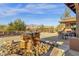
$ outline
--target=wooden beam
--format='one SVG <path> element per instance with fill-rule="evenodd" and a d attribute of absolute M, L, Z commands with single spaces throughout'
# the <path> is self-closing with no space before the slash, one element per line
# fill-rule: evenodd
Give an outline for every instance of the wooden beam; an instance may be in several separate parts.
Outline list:
<path fill-rule="evenodd" d="M 71 4 L 70 7 L 74 7 L 74 4 Z"/>
<path fill-rule="evenodd" d="M 75 7 L 74 3 L 65 3 L 67 7 L 68 6 L 74 13 L 76 13 L 75 8 Z"/>
<path fill-rule="evenodd" d="M 76 30 L 76 36 L 79 37 L 79 4 L 77 3 L 75 3 L 76 13 L 76 27 L 77 25 Z"/>

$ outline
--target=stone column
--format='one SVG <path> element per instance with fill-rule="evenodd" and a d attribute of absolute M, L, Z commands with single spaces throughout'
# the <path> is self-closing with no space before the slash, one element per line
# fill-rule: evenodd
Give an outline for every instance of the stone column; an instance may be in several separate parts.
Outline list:
<path fill-rule="evenodd" d="M 76 15 L 76 36 L 79 37 L 79 4 L 77 3 L 75 3 Z"/>

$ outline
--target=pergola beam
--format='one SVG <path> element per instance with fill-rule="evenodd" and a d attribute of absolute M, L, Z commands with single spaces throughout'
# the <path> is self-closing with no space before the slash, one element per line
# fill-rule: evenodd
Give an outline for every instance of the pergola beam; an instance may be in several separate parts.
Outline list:
<path fill-rule="evenodd" d="M 65 3 L 65 5 L 71 9 L 75 14 L 76 12 L 75 9 L 76 11 L 74 3 Z"/>
<path fill-rule="evenodd" d="M 76 36 L 79 37 L 79 4 L 77 3 L 75 3 L 76 13 Z"/>

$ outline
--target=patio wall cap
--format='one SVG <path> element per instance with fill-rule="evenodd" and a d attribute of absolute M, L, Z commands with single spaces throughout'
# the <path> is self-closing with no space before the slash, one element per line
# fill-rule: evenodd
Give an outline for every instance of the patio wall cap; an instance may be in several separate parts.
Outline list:
<path fill-rule="evenodd" d="M 76 22 L 76 17 L 66 17 L 68 18 L 64 18 L 64 19 L 59 21 L 60 23 L 67 22 L 72 22 L 72 21 Z"/>

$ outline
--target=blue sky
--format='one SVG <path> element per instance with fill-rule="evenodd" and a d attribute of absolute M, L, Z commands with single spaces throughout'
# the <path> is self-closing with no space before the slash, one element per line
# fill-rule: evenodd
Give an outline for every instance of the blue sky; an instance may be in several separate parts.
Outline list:
<path fill-rule="evenodd" d="M 11 22 L 12 21 L 16 20 L 18 18 L 22 19 L 26 24 L 35 24 L 39 25 L 42 24 L 47 25 L 51 25 L 55 26 L 59 24 L 59 22 L 57 22 L 61 19 L 60 18 L 63 14 L 67 6 L 63 5 L 65 4 L 59 3 L 61 4 L 57 3 L 59 4 L 51 3 L 35 3 L 37 4 L 33 3 L 10 3 L 8 4 L 0 4 L 0 24 L 7 24 Z M 75 15 L 71 10 L 71 16 L 75 16 Z"/>

